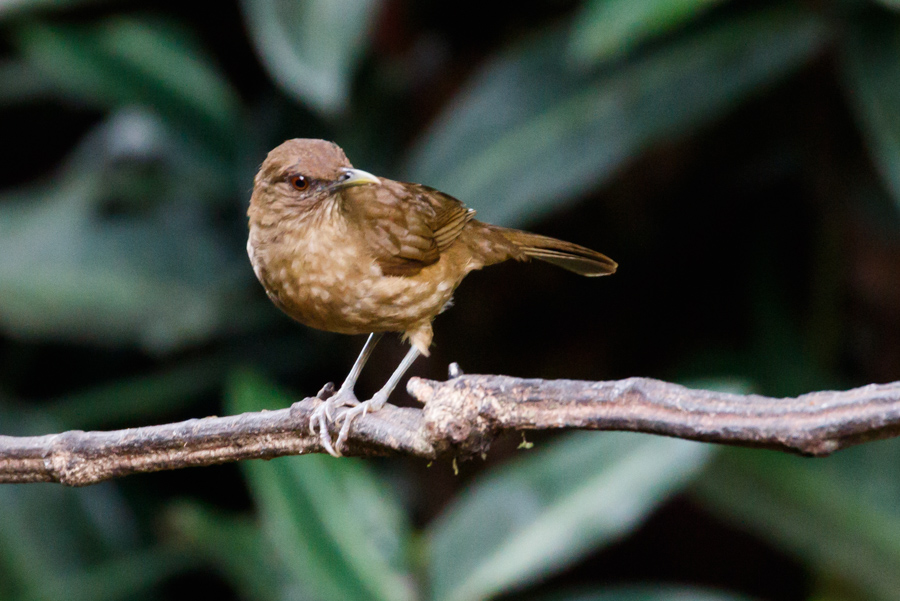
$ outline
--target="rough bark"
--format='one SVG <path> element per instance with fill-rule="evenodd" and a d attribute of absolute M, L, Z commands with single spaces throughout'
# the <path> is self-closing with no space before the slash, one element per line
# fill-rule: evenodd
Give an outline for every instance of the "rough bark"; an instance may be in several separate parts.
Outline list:
<path fill-rule="evenodd" d="M 812 456 L 824 456 L 851 445 L 900 434 L 900 382 L 868 386 L 846 391 L 824 391 L 783 399 L 692 389 L 643 377 L 609 382 L 526 380 L 504 376 L 464 375 L 442 382 L 413 378 L 408 385 L 409 392 L 426 406 L 422 409 L 387 407 L 354 422 L 345 456 L 404 455 L 433 459 L 486 453 L 495 437 L 508 431 L 554 429 L 628 430 L 716 443 L 775 449 Z M 309 415 L 322 400 L 321 396 L 304 399 L 285 409 L 223 417 L 210 417 L 171 424 L 104 432 L 73 431 L 34 437 L 0 436 L 0 483 L 53 481 L 80 486 L 130 474 L 253 459 L 324 452 L 317 436 L 309 433 Z"/>

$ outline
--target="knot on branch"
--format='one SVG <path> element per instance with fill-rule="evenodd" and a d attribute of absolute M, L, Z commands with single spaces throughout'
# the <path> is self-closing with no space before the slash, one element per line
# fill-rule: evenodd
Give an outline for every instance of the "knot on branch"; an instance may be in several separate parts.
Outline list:
<path fill-rule="evenodd" d="M 79 480 L 78 475 L 79 466 L 84 463 L 84 459 L 78 452 L 79 444 L 85 432 L 78 430 L 73 430 L 54 435 L 51 443 L 48 447 L 43 461 L 46 469 L 56 475 L 60 483 L 71 485 L 77 485 Z"/>
<path fill-rule="evenodd" d="M 423 412 L 424 426 L 437 454 L 451 456 L 467 457 L 486 453 L 499 431 L 498 424 L 493 418 L 490 396 L 464 375 L 445 382 L 440 382 L 418 378 L 410 378 L 407 387 L 408 392 L 425 405 Z"/>

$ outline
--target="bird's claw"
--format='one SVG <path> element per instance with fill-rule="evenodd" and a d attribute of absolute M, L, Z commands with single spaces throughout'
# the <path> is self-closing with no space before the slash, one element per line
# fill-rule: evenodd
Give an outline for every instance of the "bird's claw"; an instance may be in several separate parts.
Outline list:
<path fill-rule="evenodd" d="M 358 400 L 352 390 L 341 390 L 327 398 L 313 410 L 309 422 L 309 432 L 314 435 L 318 432 L 320 441 L 324 449 L 334 457 L 342 457 L 341 450 L 348 438 L 351 426 L 354 420 L 371 412 L 379 411 L 387 403 L 387 395 L 381 391 L 377 393 L 370 399 L 364 402 Z M 333 445 L 329 429 L 329 424 L 336 424 L 343 421 L 336 440 Z"/>
<path fill-rule="evenodd" d="M 328 419 L 326 419 L 327 413 L 328 412 L 324 411 L 318 415 L 319 429 L 319 437 L 322 445 L 330 455 L 337 457 L 341 456 L 340 452 L 333 447 L 331 443 L 330 435 L 328 431 Z M 315 421 L 311 420 L 311 424 L 315 423 Z"/>
<path fill-rule="evenodd" d="M 334 446 L 339 450 L 344 444 L 349 436 L 351 424 L 356 419 L 364 416 L 369 412 L 375 412 L 379 410 L 386 404 L 387 396 L 377 392 L 373 398 L 337 413 L 336 421 L 344 421 Z"/>
<path fill-rule="evenodd" d="M 328 453 L 335 457 L 341 457 L 340 448 L 342 444 L 332 445 L 328 424 L 336 422 L 332 415 L 338 408 L 345 407 L 355 408 L 361 404 L 350 389 L 345 391 L 339 391 L 325 399 L 320 405 L 313 410 L 309 422 L 309 433 L 315 435 L 318 426 L 318 434 L 321 443 Z M 329 385 L 325 386 L 318 396 L 325 392 Z M 335 417 L 340 418 L 341 414 L 337 413 Z"/>

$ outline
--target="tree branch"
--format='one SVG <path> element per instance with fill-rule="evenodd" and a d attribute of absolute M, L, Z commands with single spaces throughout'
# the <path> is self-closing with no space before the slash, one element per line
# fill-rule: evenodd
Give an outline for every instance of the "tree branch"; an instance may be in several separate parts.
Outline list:
<path fill-rule="evenodd" d="M 689 389 L 679 385 L 646 378 L 633 378 L 609 382 L 527 380 L 501 376 L 463 376 L 443 382 L 412 379 L 409 384 L 410 393 L 426 404 L 424 412 L 433 443 L 439 453 L 453 452 L 476 453 L 486 451 L 492 438 L 502 431 L 557 429 L 566 428 L 637 431 L 701 441 L 779 450 L 812 456 L 825 456 L 850 445 L 900 435 L 900 382 L 880 385 L 874 384 L 846 391 L 826 391 L 809 393 L 795 398 L 778 398 Z"/>
<path fill-rule="evenodd" d="M 900 382 L 867 386 L 843 392 L 824 391 L 783 399 L 688 389 L 678 385 L 645 378 L 606 382 L 526 380 L 508 377 L 470 375 L 441 382 L 412 378 L 407 390 L 426 406 L 422 409 L 387 407 L 355 421 L 345 454 L 355 456 L 399 454 L 427 458 L 466 456 L 485 453 L 496 436 L 514 430 L 568 429 L 629 430 L 709 442 L 775 449 L 820 457 L 851 445 L 900 434 Z M 319 394 L 281 410 L 189 420 L 179 423 L 106 432 L 74 432 L 30 437 L 0 436 L 0 483 L 53 481 L 80 486 L 130 474 L 251 459 L 324 452 L 317 437 L 308 433 L 309 416 L 325 395 Z"/>

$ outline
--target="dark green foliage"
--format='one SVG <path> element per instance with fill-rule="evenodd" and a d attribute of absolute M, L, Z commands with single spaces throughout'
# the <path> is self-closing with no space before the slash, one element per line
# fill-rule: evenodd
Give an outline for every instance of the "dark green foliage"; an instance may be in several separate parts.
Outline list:
<path fill-rule="evenodd" d="M 620 273 L 597 284 L 536 266 L 500 268 L 470 278 L 457 294 L 457 306 L 437 320 L 435 356 L 416 365 L 419 374 L 441 378 L 450 359 L 470 370 L 542 377 L 620 378 L 639 374 L 778 396 L 900 378 L 900 219 L 900 7 L 896 1 L 752 2 L 701 0 L 463 3 L 362 0 L 248 0 L 224 3 L 0 0 L 0 120 L 6 157 L 0 168 L 0 433 L 20 435 L 76 428 L 110 428 L 278 407 L 345 375 L 356 341 L 309 331 L 279 316 L 255 282 L 245 254 L 245 211 L 253 174 L 269 148 L 289 137 L 331 137 L 363 169 L 432 186 L 463 199 L 486 221 L 527 226 L 601 250 L 620 262 Z M 900 444 L 885 440 L 818 461 L 632 434 L 536 435 L 533 449 L 502 441 L 484 464 L 452 466 L 303 457 L 133 478 L 78 491 L 47 485 L 0 486 L 0 600 L 206 598 L 411 601 L 527 598 L 566 601 L 886 600 L 900 591 Z M 793 573 L 798 584 L 773 582 L 752 550 L 738 548 L 749 538 Z M 367 369 L 360 385 L 373 391 L 398 357 L 386 344 Z M 621 567 L 629 545 L 639 545 L 638 560 Z"/>

